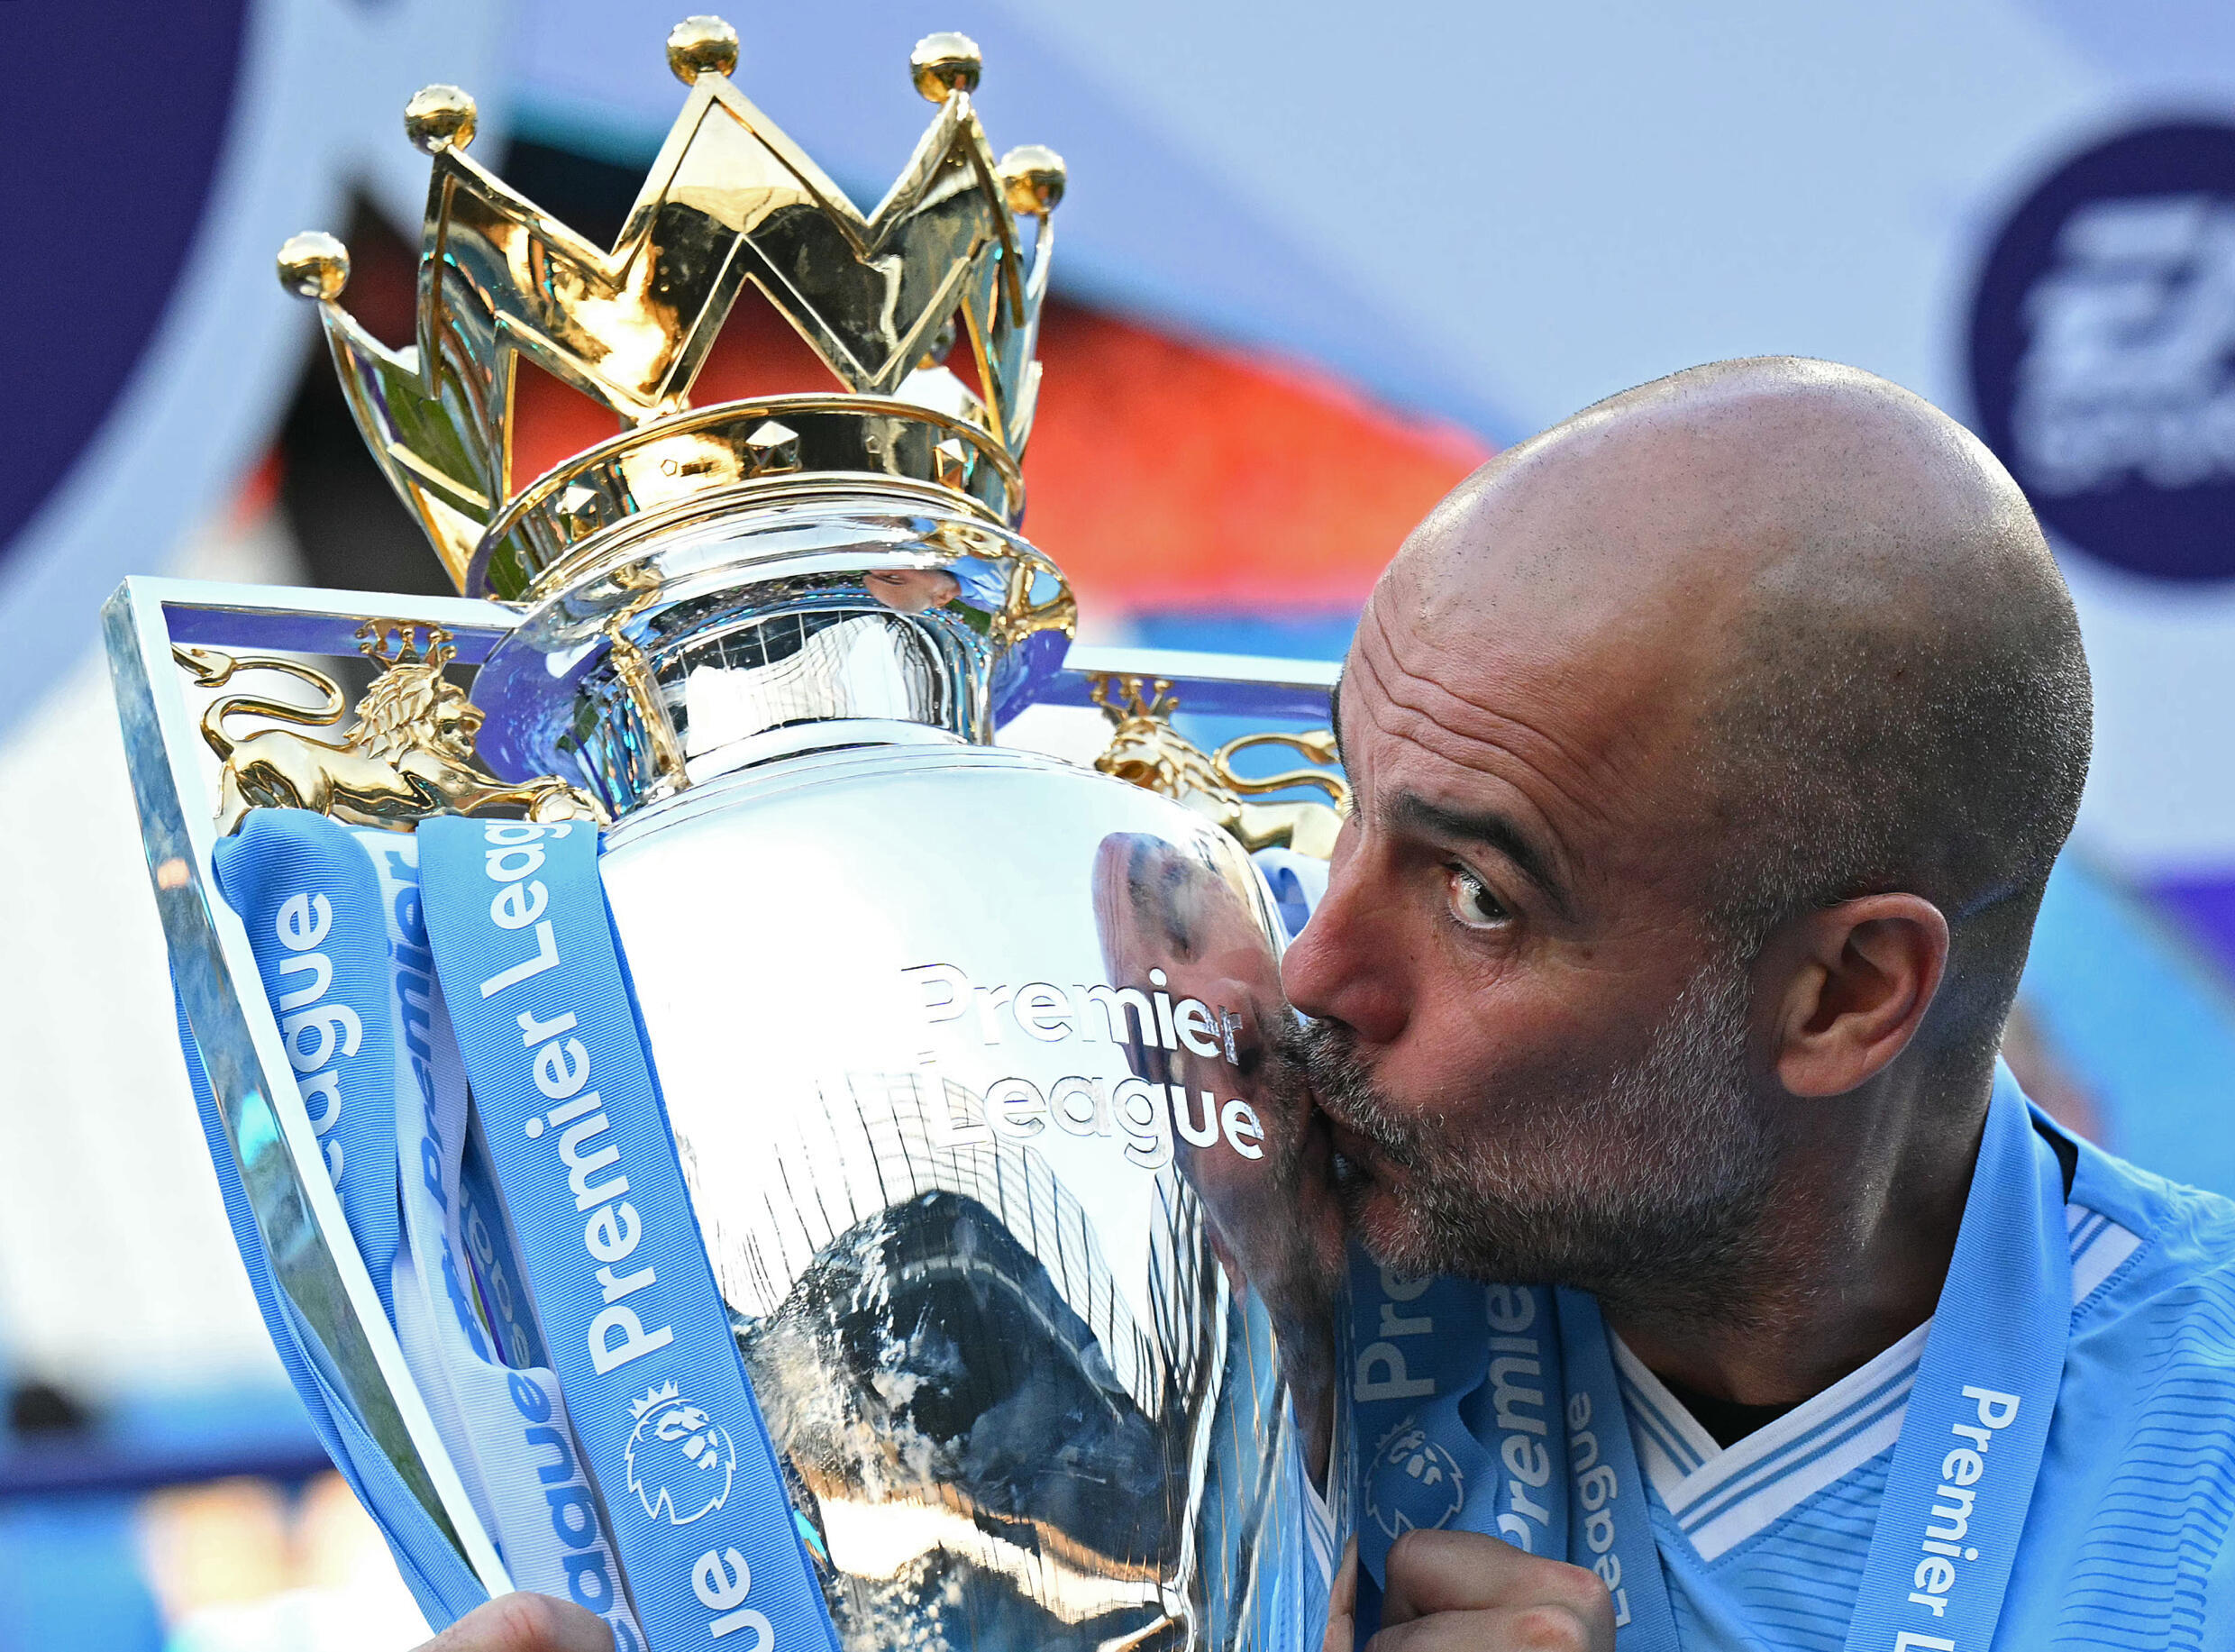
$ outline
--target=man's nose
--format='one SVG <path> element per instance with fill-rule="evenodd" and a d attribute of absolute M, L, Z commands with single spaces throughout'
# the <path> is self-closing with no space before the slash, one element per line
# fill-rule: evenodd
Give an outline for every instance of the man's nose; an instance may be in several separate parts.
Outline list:
<path fill-rule="evenodd" d="M 1309 1016 L 1344 1022 L 1364 1044 L 1389 1045 L 1401 1034 L 1407 1020 L 1407 998 L 1401 980 L 1402 953 L 1392 932 L 1393 903 L 1378 890 L 1368 857 L 1355 852 L 1335 866 L 1326 892 L 1303 931 L 1289 946 L 1282 958 L 1282 989 L 1293 1006 Z"/>

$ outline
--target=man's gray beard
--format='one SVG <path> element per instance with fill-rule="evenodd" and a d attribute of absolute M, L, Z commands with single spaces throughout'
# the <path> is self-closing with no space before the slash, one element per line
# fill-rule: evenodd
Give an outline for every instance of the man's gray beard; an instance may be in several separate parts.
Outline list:
<path fill-rule="evenodd" d="M 1301 1039 L 1316 1091 L 1326 1110 L 1406 1172 L 1397 1232 L 1376 1233 L 1375 1259 L 1401 1273 L 1584 1288 L 1612 1306 L 1726 1320 L 1742 1317 L 1740 1285 L 1762 1257 L 1758 1226 L 1774 1178 L 1774 1150 L 1749 1094 L 1747 1059 L 1750 984 L 1744 955 L 1731 946 L 1689 981 L 1637 1057 L 1607 1073 L 1585 1073 L 1579 1063 L 1546 1094 L 1502 1099 L 1510 1116 L 1525 1118 L 1526 1139 L 1451 1139 L 1446 1113 L 1405 1114 L 1383 1097 L 1355 1051 L 1355 1035 L 1340 1022 L 1311 1023 Z M 1354 1223 L 1372 1189 L 1354 1180 L 1338 1187 Z"/>

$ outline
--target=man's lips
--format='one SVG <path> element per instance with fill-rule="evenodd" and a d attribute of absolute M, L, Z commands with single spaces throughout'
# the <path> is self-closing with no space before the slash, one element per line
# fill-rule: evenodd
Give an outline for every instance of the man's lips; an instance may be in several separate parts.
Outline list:
<path fill-rule="evenodd" d="M 1377 1179 L 1376 1171 L 1382 1161 L 1376 1145 L 1371 1139 L 1348 1127 L 1321 1108 L 1320 1115 L 1326 1123 L 1334 1151 L 1333 1174 L 1338 1186 L 1357 1184 Z"/>
<path fill-rule="evenodd" d="M 1373 1142 L 1328 1116 L 1329 1134 L 1336 1151 L 1356 1163 L 1363 1164 L 1373 1155 L 1374 1149 Z"/>

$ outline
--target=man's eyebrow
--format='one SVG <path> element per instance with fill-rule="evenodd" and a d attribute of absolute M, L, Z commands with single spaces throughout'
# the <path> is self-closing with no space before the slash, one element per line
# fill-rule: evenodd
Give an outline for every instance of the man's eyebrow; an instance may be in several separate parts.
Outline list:
<path fill-rule="evenodd" d="M 1340 697 L 1342 679 L 1340 672 L 1329 690 L 1328 709 L 1328 726 L 1333 738 L 1336 761 L 1338 764 L 1342 762 L 1340 720 Z"/>
<path fill-rule="evenodd" d="M 1399 824 L 1422 835 L 1484 844 L 1505 857 L 1564 917 L 1574 916 L 1568 897 L 1552 872 L 1546 857 L 1515 823 L 1498 812 L 1473 813 L 1434 803 L 1410 791 L 1403 791 L 1394 800 L 1392 814 Z"/>

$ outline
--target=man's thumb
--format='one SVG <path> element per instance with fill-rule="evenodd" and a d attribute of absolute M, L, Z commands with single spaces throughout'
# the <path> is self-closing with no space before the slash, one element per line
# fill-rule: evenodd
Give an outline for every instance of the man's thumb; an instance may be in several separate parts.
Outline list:
<path fill-rule="evenodd" d="M 614 1652 L 615 1639 L 607 1622 L 577 1604 L 525 1592 L 500 1596 L 475 1610 L 421 1647 L 418 1652 Z"/>

